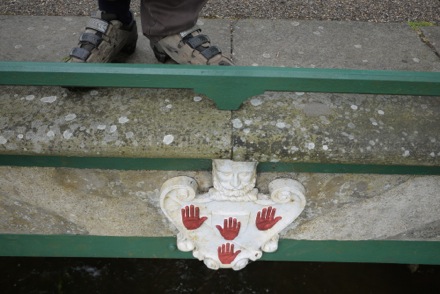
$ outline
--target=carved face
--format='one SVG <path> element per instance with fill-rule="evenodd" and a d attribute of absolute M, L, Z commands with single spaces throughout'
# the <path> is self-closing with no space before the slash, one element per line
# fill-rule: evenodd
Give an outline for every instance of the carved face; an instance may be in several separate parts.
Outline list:
<path fill-rule="evenodd" d="M 256 167 L 257 163 L 253 162 L 236 162 L 229 160 L 213 160 L 213 184 L 215 189 L 229 194 L 241 194 L 246 193 L 250 191 L 255 187 L 256 175 Z"/>

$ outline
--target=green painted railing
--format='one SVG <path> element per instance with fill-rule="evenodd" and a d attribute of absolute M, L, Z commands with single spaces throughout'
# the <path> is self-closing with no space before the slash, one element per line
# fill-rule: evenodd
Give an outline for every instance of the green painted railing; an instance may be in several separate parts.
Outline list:
<path fill-rule="evenodd" d="M 440 72 L 371 71 L 367 70 L 286 68 L 258 67 L 218 67 L 171 65 L 37 63 L 23 62 L 0 62 L 0 85 L 30 85 L 45 86 L 173 88 L 187 88 L 206 95 L 214 101 L 220 109 L 235 110 L 249 97 L 268 91 L 287 91 L 434 96 L 440 96 Z M 190 258 L 192 254 L 179 252 L 175 246 L 175 238 L 170 237 L 154 238 L 139 237 L 15 235 L 3 234 L 0 238 L 0 256 L 41 256 L 96 257 Z M 440 264 L 440 242 L 408 241 L 311 241 L 281 240 L 279 250 L 275 253 L 264 255 L 263 260 L 317 261 L 366 262 Z M 0 165 L 73 167 L 82 168 L 149 169 L 210 170 L 210 159 L 124 158 L 102 158 L 14 155 L 2 154 L 0 158 Z M 440 166 L 411 166 L 305 163 L 268 163 L 260 163 L 259 171 L 331 172 L 417 174 L 440 174 Z"/>
<path fill-rule="evenodd" d="M 42 167 L 57 167 L 99 169 L 134 170 L 193 170 L 204 171 L 211 170 L 212 166 L 212 159 L 188 158 L 141 158 L 119 157 L 101 157 L 55 156 L 31 155 L 18 155 L 0 154 L 0 166 Z M 261 162 L 258 166 L 258 172 L 300 172 L 323 173 L 351 173 L 360 174 L 364 173 L 375 174 L 400 174 L 423 175 L 440 175 L 440 166 L 402 165 L 355 164 L 325 163 L 293 162 Z"/>
<path fill-rule="evenodd" d="M 204 94 L 215 101 L 219 109 L 230 110 L 236 110 L 247 98 L 269 91 L 290 91 L 313 92 L 377 94 L 440 96 L 440 72 L 381 71 L 363 70 L 266 67 L 247 67 L 237 66 L 233 67 L 142 64 L 83 64 L 61 63 L 7 62 L 0 62 L 0 85 L 30 85 L 94 87 L 171 88 L 180 88 L 193 89 L 198 93 Z"/>
<path fill-rule="evenodd" d="M 440 72 L 378 71 L 364 70 L 266 67 L 245 67 L 237 66 L 231 67 L 142 64 L 87 64 L 24 62 L 0 62 L 0 85 L 19 85 L 93 87 L 131 87 L 154 88 L 188 88 L 204 94 L 213 99 L 220 109 L 235 110 L 249 97 L 262 93 L 266 90 L 277 91 L 294 91 L 317 92 L 385 94 L 402 95 L 425 95 L 440 96 Z M 36 156 L 0 154 L 0 165 L 92 168 L 182 170 L 203 170 L 211 168 L 208 159 L 158 158 L 114 158 L 96 157 Z M 297 163 L 267 163 L 260 164 L 260 171 L 328 172 L 333 173 L 369 173 L 392 174 L 427 174 L 436 175 L 440 174 L 440 166 L 408 165 L 380 165 L 355 163 L 351 164 Z"/>
<path fill-rule="evenodd" d="M 36 256 L 59 257 L 99 257 L 122 258 L 192 258 L 192 254 L 187 252 L 177 251 L 175 237 L 160 237 L 156 238 L 146 237 L 120 237 L 98 236 L 62 235 L 0 235 L 0 256 Z M 337 262 L 361 262 L 384 263 L 427 264 L 440 264 L 440 242 L 418 241 L 378 241 L 374 240 L 360 241 L 329 241 L 288 240 L 284 239 L 279 241 L 279 247 L 276 252 L 264 254 L 262 260 L 285 261 L 314 261 Z"/>

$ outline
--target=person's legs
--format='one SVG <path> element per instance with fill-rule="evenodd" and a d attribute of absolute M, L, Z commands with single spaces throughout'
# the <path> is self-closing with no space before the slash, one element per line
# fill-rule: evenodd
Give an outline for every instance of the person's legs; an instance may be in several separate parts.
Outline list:
<path fill-rule="evenodd" d="M 98 0 L 98 4 L 99 10 L 92 15 L 87 24 L 84 32 L 80 35 L 78 47 L 72 49 L 68 61 L 71 62 L 111 62 L 120 51 L 130 54 L 134 52 L 138 36 L 137 27 L 132 15 L 129 9 L 130 5 L 130 0 Z"/>
<path fill-rule="evenodd" d="M 215 46 L 211 46 L 209 38 L 205 35 L 201 34 L 201 29 L 195 26 L 201 10 L 208 0 L 141 0 L 141 18 L 143 34 L 150 39 L 150 44 L 156 57 L 160 62 L 164 62 L 169 58 L 171 58 L 180 64 L 198 64 L 221 65 L 233 65 L 232 61 L 223 55 L 219 48 Z"/>
<path fill-rule="evenodd" d="M 170 58 L 181 64 L 200 64 L 223 65 L 232 65 L 232 61 L 223 55 L 216 46 L 211 46 L 209 38 L 201 34 L 201 30 L 195 26 L 200 12 L 207 0 L 141 0 L 141 16 L 143 33 L 150 39 L 150 44 L 157 59 L 162 62 Z M 127 53 L 134 52 L 137 40 L 137 31 L 136 24 L 130 11 L 130 0 L 98 0 L 99 9 L 88 22 L 85 32 L 81 34 L 78 46 L 71 51 L 68 62 L 111 62 L 121 50 Z"/>

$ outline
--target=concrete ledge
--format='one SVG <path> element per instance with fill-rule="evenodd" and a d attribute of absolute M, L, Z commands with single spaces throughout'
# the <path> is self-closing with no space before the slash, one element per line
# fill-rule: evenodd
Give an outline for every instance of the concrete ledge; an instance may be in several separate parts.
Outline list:
<path fill-rule="evenodd" d="M 405 23 L 384 23 L 380 24 L 363 22 L 321 21 L 270 20 L 252 19 L 238 20 L 233 27 L 234 44 L 233 49 L 234 57 L 240 65 L 301 67 L 310 68 L 337 68 L 360 69 L 389 70 L 440 71 L 440 60 L 431 49 L 419 39 L 417 32 L 413 30 Z"/>
<path fill-rule="evenodd" d="M 135 89 L 98 89 L 82 92 L 71 92 L 63 88 L 19 87 L 1 87 L 0 92 L 1 117 L 0 122 L 0 149 L 2 154 L 29 154 L 75 156 L 103 156 L 191 158 L 229 158 L 231 150 L 231 130 L 229 126 L 230 113 L 216 110 L 210 101 L 194 95 L 192 91 Z"/>
<path fill-rule="evenodd" d="M 210 172 L 119 171 L 74 169 L 36 168 L 22 168 L 0 167 L 0 234 L 69 234 L 115 236 L 145 236 L 152 237 L 175 236 L 175 230 L 162 213 L 159 206 L 159 191 L 163 182 L 172 177 L 182 175 L 194 177 L 198 182 L 201 190 L 205 191 L 212 185 Z M 440 223 L 438 193 L 440 189 L 440 176 L 425 177 L 380 175 L 261 173 L 257 180 L 257 186 L 262 193 L 267 193 L 269 182 L 276 178 L 283 177 L 296 179 L 303 183 L 306 188 L 307 205 L 304 211 L 291 227 L 287 228 L 281 235 L 285 239 L 333 240 L 440 240 Z"/>
<path fill-rule="evenodd" d="M 425 37 L 427 42 L 429 42 L 429 44 L 433 46 L 433 47 L 439 55 L 440 51 L 440 27 L 438 26 L 432 26 L 430 27 L 422 27 L 421 30 Z"/>
<path fill-rule="evenodd" d="M 438 131 L 440 107 L 439 97 L 415 97 L 343 94 L 279 93 L 270 92 L 246 102 L 240 110 L 233 113 L 234 139 L 233 148 L 234 160 L 249 160 L 283 162 L 302 162 L 389 164 L 426 165 L 440 165 L 440 140 Z"/>

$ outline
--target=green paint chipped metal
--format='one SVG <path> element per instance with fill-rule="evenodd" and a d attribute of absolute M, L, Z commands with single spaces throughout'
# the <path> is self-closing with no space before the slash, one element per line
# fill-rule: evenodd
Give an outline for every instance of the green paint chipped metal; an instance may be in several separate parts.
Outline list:
<path fill-rule="evenodd" d="M 117 258 L 182 258 L 186 259 L 193 258 L 190 253 L 177 250 L 174 237 L 161 237 L 157 238 L 145 237 L 122 237 L 100 236 L 68 235 L 6 235 L 0 235 L 0 256 L 88 257 Z M 375 240 L 353 241 L 335 241 L 331 240 L 319 241 L 293 240 L 284 239 L 280 241 L 278 251 L 263 256 L 262 260 L 287 261 L 314 261 L 337 262 L 361 262 L 384 263 L 427 264 L 440 264 L 440 242 L 420 241 L 379 241 Z"/>
<path fill-rule="evenodd" d="M 238 109 L 242 102 L 253 96 L 269 91 L 290 91 L 344 93 L 383 94 L 406 95 L 423 95 L 440 96 L 440 72 L 422 72 L 334 69 L 298 68 L 264 67 L 245 67 L 241 66 L 227 67 L 192 66 L 184 65 L 102 64 L 43 63 L 39 62 L 0 62 L 0 85 L 70 86 L 81 87 L 116 87 L 193 89 L 197 92 L 204 94 L 216 102 L 219 109 L 228 110 Z"/>
<path fill-rule="evenodd" d="M 26 155 L 4 155 L 0 154 L 0 166 L 44 167 L 56 167 L 79 168 L 102 169 L 129 170 L 211 170 L 211 159 L 171 158 L 138 158 L 116 157 L 81 157 Z M 299 162 L 295 163 L 281 162 L 260 162 L 258 168 L 258 172 L 302 172 L 325 173 L 353 173 L 360 174 L 364 173 L 377 174 L 402 174 L 425 175 L 440 175 L 440 166 L 402 165 L 385 165 L 363 164 L 335 164 L 315 163 Z"/>

